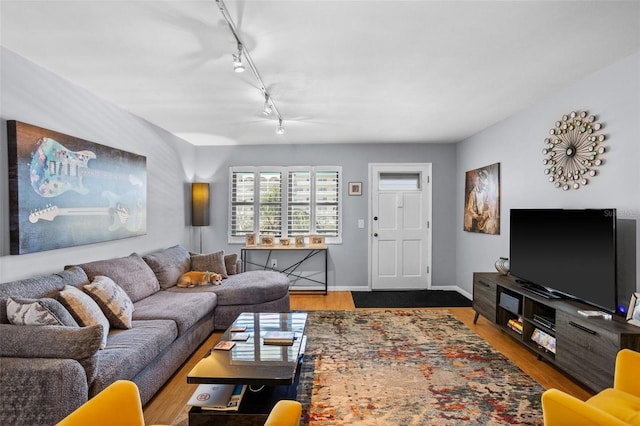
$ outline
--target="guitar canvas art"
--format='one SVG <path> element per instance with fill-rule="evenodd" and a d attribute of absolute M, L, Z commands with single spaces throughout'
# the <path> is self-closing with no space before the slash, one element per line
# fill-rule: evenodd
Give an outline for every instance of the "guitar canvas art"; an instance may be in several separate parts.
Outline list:
<path fill-rule="evenodd" d="M 17 121 L 7 121 L 8 134 L 10 215 L 10 254 L 23 254 L 131 237 L 146 234 L 146 157 L 70 136 Z"/>

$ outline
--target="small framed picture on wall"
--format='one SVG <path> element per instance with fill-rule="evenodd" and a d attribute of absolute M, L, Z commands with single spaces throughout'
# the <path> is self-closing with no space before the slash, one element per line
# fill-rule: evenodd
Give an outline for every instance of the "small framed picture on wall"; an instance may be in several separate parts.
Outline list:
<path fill-rule="evenodd" d="M 349 182 L 348 187 L 348 195 L 351 196 L 361 196 L 362 194 L 362 182 Z"/>

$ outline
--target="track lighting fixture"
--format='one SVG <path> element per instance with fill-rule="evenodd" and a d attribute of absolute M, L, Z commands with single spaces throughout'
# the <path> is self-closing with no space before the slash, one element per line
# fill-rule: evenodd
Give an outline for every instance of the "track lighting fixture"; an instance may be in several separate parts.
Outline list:
<path fill-rule="evenodd" d="M 245 67 L 242 61 L 242 57 L 244 54 L 244 62 L 247 64 L 259 86 L 259 90 L 263 93 L 265 100 L 263 112 L 267 117 L 273 112 L 278 120 L 278 125 L 275 132 L 279 135 L 284 134 L 283 119 L 261 77 L 248 51 L 241 41 L 235 25 L 223 1 L 224 0 L 215 0 L 237 43 L 238 49 L 238 54 L 233 56 L 234 71 L 239 73 L 244 71 Z"/>

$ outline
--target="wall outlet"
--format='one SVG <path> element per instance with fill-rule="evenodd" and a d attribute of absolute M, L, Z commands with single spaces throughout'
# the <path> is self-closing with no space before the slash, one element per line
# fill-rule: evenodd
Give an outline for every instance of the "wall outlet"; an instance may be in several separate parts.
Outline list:
<path fill-rule="evenodd" d="M 271 268 L 277 268 L 277 259 L 271 259 Z"/>

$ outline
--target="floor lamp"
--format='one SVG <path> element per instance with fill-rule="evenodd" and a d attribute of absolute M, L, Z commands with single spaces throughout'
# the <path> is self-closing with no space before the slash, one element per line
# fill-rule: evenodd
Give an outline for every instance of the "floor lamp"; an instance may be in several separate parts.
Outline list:
<path fill-rule="evenodd" d="M 202 253 L 203 232 L 202 227 L 210 225 L 210 198 L 209 183 L 194 182 L 192 185 L 192 226 L 200 227 L 200 253 Z"/>

